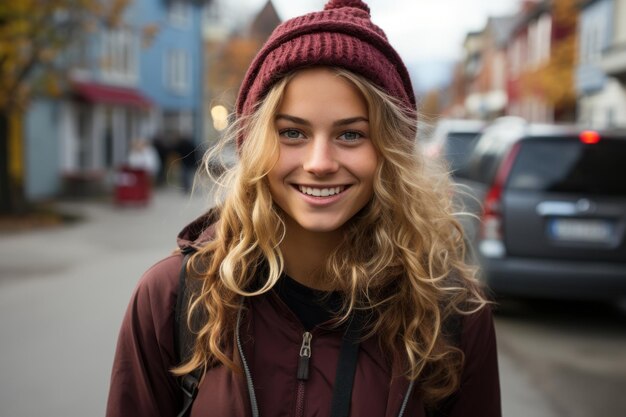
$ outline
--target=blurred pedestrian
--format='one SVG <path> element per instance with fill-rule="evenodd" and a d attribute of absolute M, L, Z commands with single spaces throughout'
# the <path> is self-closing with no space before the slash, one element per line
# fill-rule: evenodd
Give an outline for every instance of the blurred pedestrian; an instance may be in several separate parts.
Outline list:
<path fill-rule="evenodd" d="M 463 233 L 450 206 L 450 181 L 443 171 L 435 171 L 413 151 L 416 123 L 416 102 L 407 69 L 380 29 L 371 22 L 368 6 L 359 0 L 330 0 L 323 10 L 286 21 L 276 29 L 250 66 L 239 93 L 236 110 L 239 117 L 226 140 L 237 142 L 240 161 L 224 179 L 226 198 L 180 233 L 178 252 L 153 266 L 140 281 L 123 321 L 113 369 L 107 416 L 178 415 L 185 397 L 178 384 L 180 378 L 195 393 L 189 375 L 198 374 L 200 384 L 190 415 L 243 416 L 406 416 L 497 417 L 501 415 L 495 337 L 490 309 L 470 266 L 464 263 Z M 191 294 L 189 304 L 178 291 L 181 277 Z M 175 301 L 184 313 L 175 327 Z M 189 329 L 175 337 L 173 328 Z"/>
<path fill-rule="evenodd" d="M 155 135 L 152 141 L 152 144 L 158 156 L 160 165 L 158 172 L 156 176 L 156 185 L 160 186 L 165 184 L 166 180 L 166 175 L 168 163 L 168 157 L 170 152 L 170 148 L 167 143 L 163 134 L 159 133 L 160 134 Z"/>
<path fill-rule="evenodd" d="M 191 137 L 182 134 L 177 140 L 174 146 L 175 151 L 179 157 L 180 167 L 180 173 L 181 185 L 185 193 L 189 193 L 192 188 L 195 175 L 197 171 L 200 158 L 198 156 L 197 147 Z"/>
<path fill-rule="evenodd" d="M 130 151 L 128 157 L 128 164 L 131 168 L 145 171 L 152 179 L 156 178 L 161 167 L 161 164 L 158 153 L 150 143 L 144 139 L 140 138 L 132 141 Z"/>

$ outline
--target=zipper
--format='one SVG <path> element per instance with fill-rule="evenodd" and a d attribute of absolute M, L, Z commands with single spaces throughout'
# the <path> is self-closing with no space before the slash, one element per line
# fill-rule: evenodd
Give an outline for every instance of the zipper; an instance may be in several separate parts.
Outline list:
<path fill-rule="evenodd" d="M 304 332 L 303 339 L 300 351 L 297 375 L 298 382 L 296 400 L 296 417 L 304 417 L 304 397 L 306 382 L 309 376 L 309 364 L 311 356 L 311 348 L 312 334 L 309 332 Z M 242 363 L 247 385 L 252 415 L 254 417 L 259 417 L 259 411 L 255 393 L 254 385 L 249 367 L 245 357 L 240 337 L 240 328 L 242 316 L 243 304 L 243 299 L 238 310 L 236 329 L 236 342 Z M 415 385 L 415 381 L 411 381 L 402 402 L 398 417 L 403 417 L 407 407 L 410 395 Z"/>
<path fill-rule="evenodd" d="M 246 380 L 251 408 L 251 412 L 253 417 L 259 417 L 259 411 L 253 382 L 250 370 L 245 357 L 240 337 L 240 328 L 242 315 L 243 305 L 243 297 L 238 311 L 236 329 L 236 342 L 239 353 L 241 360 Z"/>
<path fill-rule="evenodd" d="M 413 390 L 414 384 L 415 384 L 415 380 L 411 380 L 408 388 L 403 400 L 400 410 L 398 414 L 398 417 L 403 417 L 407 407 L 410 395 Z"/>
<path fill-rule="evenodd" d="M 295 417 L 304 417 L 304 398 L 306 382 L 309 376 L 309 364 L 311 356 L 311 348 L 312 334 L 308 331 L 303 334 L 303 339 L 300 351 L 297 374 L 298 384 L 297 382 L 296 402 Z"/>

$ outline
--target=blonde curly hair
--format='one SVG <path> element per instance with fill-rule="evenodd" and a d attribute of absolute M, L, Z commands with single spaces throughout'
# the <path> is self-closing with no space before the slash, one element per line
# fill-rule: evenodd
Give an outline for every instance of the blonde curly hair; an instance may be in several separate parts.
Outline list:
<path fill-rule="evenodd" d="M 368 106 L 371 139 L 379 155 L 372 199 L 349 223 L 343 240 L 325 265 L 327 275 L 345 297 L 338 323 L 344 322 L 357 310 L 367 318 L 364 338 L 378 336 L 381 346 L 404 360 L 407 378 L 418 382 L 426 402 L 434 402 L 449 395 L 458 387 L 463 359 L 461 351 L 443 330 L 445 322 L 454 316 L 472 314 L 487 304 L 472 266 L 466 263 L 463 231 L 457 219 L 452 201 L 453 188 L 446 172 L 415 150 L 416 119 L 396 100 L 364 78 L 342 69 L 334 68 L 336 75 L 349 81 L 361 92 Z M 173 371 L 177 376 L 220 363 L 236 369 L 228 353 L 234 337 L 237 313 L 242 297 L 252 297 L 270 291 L 283 274 L 284 261 L 279 246 L 286 231 L 281 212 L 273 203 L 266 177 L 279 157 L 279 140 L 274 123 L 274 118 L 292 73 L 279 81 L 258 105 L 252 115 L 235 123 L 226 136 L 224 144 L 246 137 L 239 149 L 239 163 L 215 181 L 225 192 L 219 194 L 219 220 L 215 226 L 215 237 L 192 257 L 188 271 L 202 281 L 201 290 L 190 300 L 189 317 L 199 310 L 207 320 L 194 330 L 197 340 L 191 358 Z M 204 157 L 207 170 L 209 162 L 221 148 Z M 258 274 L 263 265 L 264 276 L 260 281 Z"/>

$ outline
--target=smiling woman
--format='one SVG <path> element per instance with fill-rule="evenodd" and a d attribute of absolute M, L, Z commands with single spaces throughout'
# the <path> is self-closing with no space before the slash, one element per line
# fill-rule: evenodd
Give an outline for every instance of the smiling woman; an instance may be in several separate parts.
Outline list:
<path fill-rule="evenodd" d="M 463 233 L 451 210 L 449 178 L 430 169 L 413 148 L 416 129 L 416 103 L 407 69 L 380 29 L 371 22 L 368 7 L 361 0 L 330 0 L 322 11 L 291 19 L 277 28 L 251 65 L 239 93 L 236 119 L 225 139 L 238 144 L 239 164 L 221 178 L 226 193 L 218 205 L 179 234 L 180 251 L 149 270 L 138 285 L 120 333 L 107 412 L 109 416 L 181 415 L 277 416 L 404 416 L 497 417 L 501 416 L 495 338 L 490 310 L 471 267 L 464 263 Z M 185 330 L 179 342 L 173 341 L 174 323 Z M 177 376 L 185 382 L 178 396 Z"/>
<path fill-rule="evenodd" d="M 373 182 L 378 160 L 376 150 L 368 134 L 369 128 L 367 104 L 357 88 L 348 81 L 327 68 L 317 68 L 299 72 L 288 82 L 276 119 L 276 128 L 279 134 L 280 147 L 278 160 L 267 176 L 272 199 L 282 210 L 286 224 L 286 234 L 282 244 L 287 247 L 292 239 L 298 239 L 298 234 L 308 232 L 327 233 L 327 251 L 331 251 L 342 239 L 344 224 L 369 202 L 373 193 Z M 300 273 L 287 267 L 286 272 L 297 280 Z M 302 266 L 301 259 L 294 267 Z M 324 259 L 329 254 L 319 253 Z"/>

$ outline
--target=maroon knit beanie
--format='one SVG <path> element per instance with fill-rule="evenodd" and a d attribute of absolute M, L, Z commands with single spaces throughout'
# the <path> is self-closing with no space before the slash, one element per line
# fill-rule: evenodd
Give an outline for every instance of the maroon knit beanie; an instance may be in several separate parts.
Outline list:
<path fill-rule="evenodd" d="M 323 11 L 311 13 L 288 20 L 276 28 L 250 65 L 239 92 L 236 109 L 238 115 L 249 115 L 277 81 L 295 69 L 316 66 L 327 66 L 340 67 L 365 77 L 390 95 L 399 99 L 409 111 L 416 111 L 416 101 L 408 72 L 402 60 L 389 43 L 384 32 L 370 20 L 370 9 L 362 0 L 329 0 Z"/>

